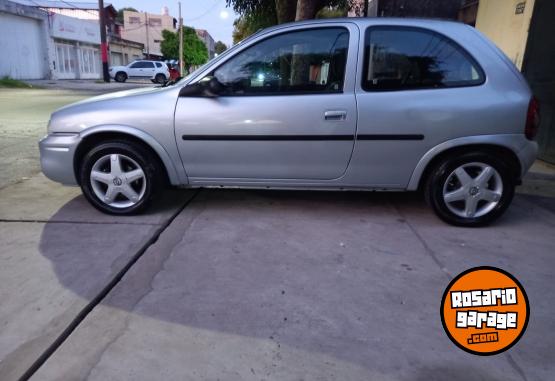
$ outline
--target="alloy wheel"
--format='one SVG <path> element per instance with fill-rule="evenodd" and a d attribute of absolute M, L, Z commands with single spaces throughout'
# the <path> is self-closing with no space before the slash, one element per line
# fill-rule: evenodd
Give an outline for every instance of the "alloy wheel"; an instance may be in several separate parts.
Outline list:
<path fill-rule="evenodd" d="M 487 164 L 479 162 L 472 162 L 460 166 L 453 171 L 447 178 L 443 187 L 443 199 L 448 209 L 453 213 L 460 217 L 467 218 L 477 218 L 485 215 L 492 211 L 499 203 L 503 193 L 503 183 L 499 172 L 493 167 Z"/>
<path fill-rule="evenodd" d="M 90 173 L 90 178 L 92 189 L 99 200 L 108 205 L 115 208 L 127 208 L 136 204 L 142 199 L 145 193 L 147 182 L 145 174 L 140 165 L 134 160 L 127 156 L 120 154 L 111 154 L 103 156 L 96 161 L 93 166 Z"/>

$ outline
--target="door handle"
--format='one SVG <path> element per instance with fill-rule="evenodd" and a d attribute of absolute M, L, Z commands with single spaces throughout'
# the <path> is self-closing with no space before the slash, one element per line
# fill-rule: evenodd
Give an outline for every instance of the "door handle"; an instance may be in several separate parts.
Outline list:
<path fill-rule="evenodd" d="M 340 110 L 338 111 L 326 111 L 324 114 L 324 118 L 325 120 L 334 121 L 345 120 L 348 112 Z"/>

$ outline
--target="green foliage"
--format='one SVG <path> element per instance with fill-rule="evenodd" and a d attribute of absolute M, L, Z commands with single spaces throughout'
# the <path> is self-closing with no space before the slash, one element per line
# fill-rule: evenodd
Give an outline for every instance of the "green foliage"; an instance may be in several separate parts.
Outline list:
<path fill-rule="evenodd" d="M 208 61 L 208 51 L 203 41 L 199 39 L 194 29 L 189 27 L 183 27 L 183 43 L 184 47 L 183 58 L 184 65 L 188 71 L 191 66 L 198 66 L 203 64 Z M 179 59 L 179 36 L 178 32 L 175 33 L 168 30 L 163 30 L 162 35 L 163 39 L 160 45 L 162 53 L 166 59 Z"/>
<path fill-rule="evenodd" d="M 283 22 L 294 21 L 295 17 L 295 9 L 301 3 L 296 0 L 226 0 L 228 6 L 232 7 L 240 16 L 234 23 L 233 40 L 235 44 L 259 30 Z M 311 5 L 315 12 L 308 18 L 324 18 L 345 16 L 348 10 L 355 2 L 355 0 L 304 0 L 300 6 L 304 6 Z M 278 9 L 283 10 L 278 18 Z"/>
<path fill-rule="evenodd" d="M 275 11 L 275 7 L 265 7 L 252 12 L 245 13 L 234 21 L 234 29 L 232 34 L 234 44 L 246 38 L 257 31 L 277 24 L 277 16 Z"/>
<path fill-rule="evenodd" d="M 316 14 L 316 18 L 320 19 L 327 18 L 333 18 L 346 17 L 347 15 L 347 10 L 343 8 L 335 7 L 324 7 Z"/>
<path fill-rule="evenodd" d="M 0 79 L 0 88 L 35 88 L 35 87 L 31 85 L 19 80 L 13 79 L 7 76 L 4 76 L 4 77 Z"/>
<path fill-rule="evenodd" d="M 227 48 L 226 44 L 221 41 L 217 41 L 215 44 L 215 53 L 220 54 L 224 52 Z"/>
<path fill-rule="evenodd" d="M 137 9 L 136 9 L 132 7 L 125 7 L 118 10 L 117 13 L 116 21 L 117 21 L 123 24 L 124 20 L 123 13 L 125 11 L 129 11 L 138 12 Z"/>

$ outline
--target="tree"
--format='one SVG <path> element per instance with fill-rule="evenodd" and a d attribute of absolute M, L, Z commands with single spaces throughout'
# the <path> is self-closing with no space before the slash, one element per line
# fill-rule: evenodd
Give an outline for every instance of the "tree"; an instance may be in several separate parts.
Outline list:
<path fill-rule="evenodd" d="M 125 7 L 120 9 L 119 9 L 117 13 L 116 21 L 123 24 L 124 22 L 124 18 L 123 14 L 125 10 L 126 11 L 138 12 L 135 8 L 131 7 Z"/>
<path fill-rule="evenodd" d="M 208 61 L 208 51 L 203 41 L 199 39 L 194 29 L 189 27 L 183 27 L 183 60 L 184 66 L 188 72 L 192 66 L 198 66 L 203 64 Z M 179 59 L 179 36 L 178 32 L 175 33 L 168 30 L 163 30 L 162 33 L 163 41 L 160 43 L 161 51 L 166 59 Z"/>
<path fill-rule="evenodd" d="M 316 18 L 320 11 L 325 8 L 335 10 L 337 14 L 343 14 L 357 1 L 353 0 L 226 0 L 228 6 L 230 6 L 241 16 L 234 23 L 234 43 L 238 42 L 258 30 L 272 25 L 301 20 Z M 330 12 L 323 12 L 324 17 Z"/>
<path fill-rule="evenodd" d="M 224 52 L 227 48 L 226 44 L 221 41 L 217 41 L 215 44 L 215 53 L 220 54 Z"/>

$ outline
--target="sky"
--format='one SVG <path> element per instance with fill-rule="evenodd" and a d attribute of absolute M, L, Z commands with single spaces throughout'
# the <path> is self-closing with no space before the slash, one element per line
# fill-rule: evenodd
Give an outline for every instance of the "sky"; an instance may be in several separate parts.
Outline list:
<path fill-rule="evenodd" d="M 229 46 L 232 44 L 233 21 L 238 17 L 231 8 L 226 8 L 226 0 L 181 0 L 182 15 L 185 25 L 200 29 L 205 29 L 211 34 L 215 41 L 220 40 Z M 163 5 L 169 7 L 169 14 L 178 20 L 178 0 L 104 0 L 105 4 L 110 3 L 117 9 L 125 7 L 132 7 L 140 11 L 152 13 L 161 14 Z M 222 17 L 224 12 L 227 12 L 227 18 Z"/>

